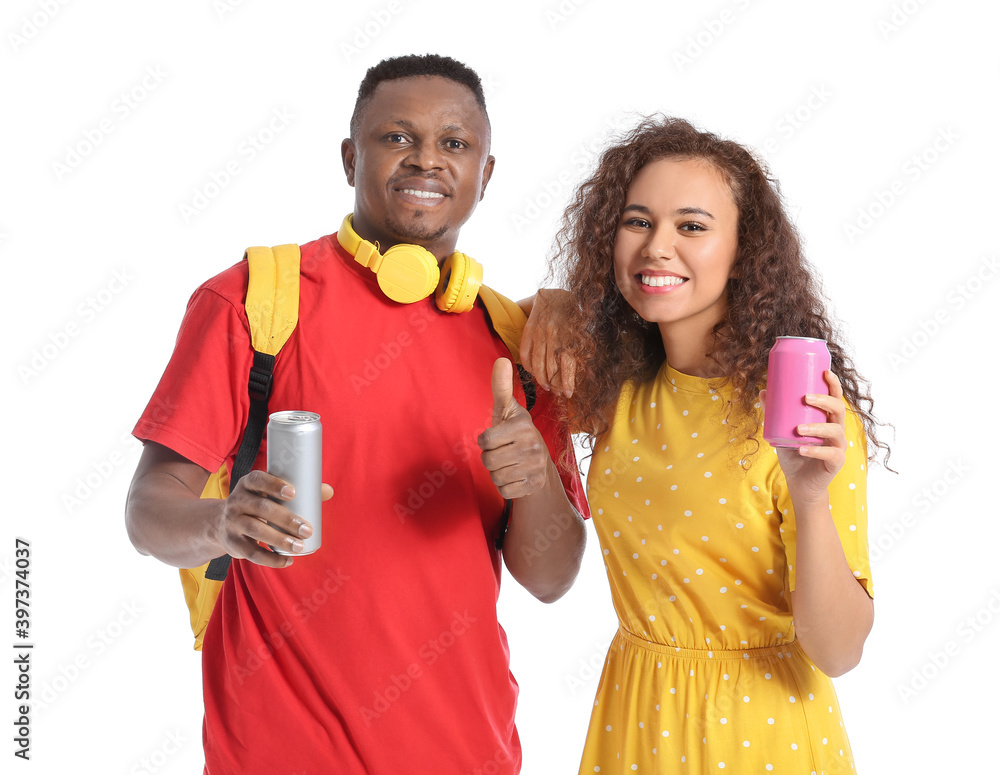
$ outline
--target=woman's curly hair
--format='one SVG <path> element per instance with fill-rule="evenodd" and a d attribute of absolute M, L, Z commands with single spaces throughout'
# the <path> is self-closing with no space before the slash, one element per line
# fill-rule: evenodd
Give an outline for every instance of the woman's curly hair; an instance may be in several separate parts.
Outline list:
<path fill-rule="evenodd" d="M 645 118 L 624 137 L 602 153 L 595 173 L 581 185 L 564 213 L 550 272 L 578 301 L 570 325 L 580 339 L 571 347 L 583 370 L 582 384 L 569 403 L 570 422 L 587 436 L 590 443 L 609 427 L 622 385 L 629 380 L 644 381 L 654 376 L 666 358 L 658 326 L 642 319 L 627 303 L 616 285 L 613 256 L 616 234 L 629 187 L 637 174 L 647 163 L 666 158 L 704 160 L 720 171 L 728 185 L 738 211 L 738 244 L 733 279 L 728 280 L 728 308 L 725 318 L 716 325 L 710 354 L 734 393 L 729 422 L 750 446 L 747 459 L 758 449 L 758 392 L 765 384 L 769 350 L 779 335 L 825 339 L 832 357 L 832 369 L 842 382 L 845 398 L 864 424 L 872 460 L 877 449 L 890 450 L 877 436 L 868 383 L 854 367 L 841 342 L 841 334 L 828 317 L 820 288 L 802 251 L 798 233 L 785 212 L 777 181 L 770 177 L 765 165 L 739 144 L 699 130 L 683 119 L 655 116 Z"/>

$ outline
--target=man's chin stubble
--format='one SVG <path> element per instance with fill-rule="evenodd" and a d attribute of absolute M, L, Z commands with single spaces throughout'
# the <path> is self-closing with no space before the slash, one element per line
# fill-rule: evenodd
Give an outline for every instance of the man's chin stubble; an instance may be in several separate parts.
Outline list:
<path fill-rule="evenodd" d="M 431 242 L 441 239 L 449 231 L 449 226 L 445 224 L 434 230 L 422 223 L 424 214 L 417 212 L 411 222 L 405 223 L 387 216 L 384 225 L 385 233 L 390 234 L 401 243 L 414 242 Z"/>

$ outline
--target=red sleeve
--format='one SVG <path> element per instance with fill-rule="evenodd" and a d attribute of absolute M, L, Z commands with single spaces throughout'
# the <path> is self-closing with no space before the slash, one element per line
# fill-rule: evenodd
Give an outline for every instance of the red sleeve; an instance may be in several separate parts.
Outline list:
<path fill-rule="evenodd" d="M 209 471 L 215 471 L 238 447 L 249 409 L 247 381 L 253 355 L 241 296 L 234 304 L 230 294 L 219 292 L 228 284 L 238 289 L 242 270 L 242 288 L 246 283 L 246 269 L 237 266 L 201 287 L 192 295 L 180 328 L 173 353 L 154 393 L 133 431 L 133 435 L 143 441 L 152 441 L 167 447 Z M 226 278 L 229 283 L 220 283 L 220 278 Z"/>
<path fill-rule="evenodd" d="M 558 404 L 550 392 L 536 388 L 536 401 L 531 411 L 532 420 L 545 440 L 551 457 L 556 463 L 566 493 L 571 503 L 585 519 L 590 517 L 589 505 L 586 499 L 574 447 L 567 423 L 561 418 Z"/>

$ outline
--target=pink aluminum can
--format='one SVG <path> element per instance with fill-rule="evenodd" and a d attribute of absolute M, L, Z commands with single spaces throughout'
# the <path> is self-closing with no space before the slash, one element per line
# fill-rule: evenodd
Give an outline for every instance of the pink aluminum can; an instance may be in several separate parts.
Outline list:
<path fill-rule="evenodd" d="M 804 398 L 807 393 L 829 395 L 829 388 L 822 374 L 831 367 L 831 356 L 824 340 L 804 337 L 784 337 L 778 337 L 769 354 L 763 436 L 774 447 L 795 447 L 824 444 L 823 439 L 796 434 L 796 426 L 805 423 L 827 423 L 826 413 L 805 403 Z"/>

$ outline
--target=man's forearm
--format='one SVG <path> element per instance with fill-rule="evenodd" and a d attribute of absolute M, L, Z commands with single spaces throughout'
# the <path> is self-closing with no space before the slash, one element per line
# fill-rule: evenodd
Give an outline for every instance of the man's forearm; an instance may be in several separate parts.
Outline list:
<path fill-rule="evenodd" d="M 553 602 L 563 596 L 572 585 L 579 571 L 586 542 L 586 531 L 583 519 L 569 501 L 565 493 L 555 464 L 549 460 L 546 485 L 536 492 L 513 501 L 511 517 L 504 541 L 503 556 L 508 569 L 513 577 L 542 602 Z"/>
<path fill-rule="evenodd" d="M 131 485 L 126 507 L 126 524 L 130 540 L 140 553 L 153 556 L 163 562 L 181 568 L 195 568 L 226 552 L 215 538 L 215 527 L 224 501 L 216 499 L 202 499 L 185 484 L 169 474 L 159 471 L 138 472 Z"/>

